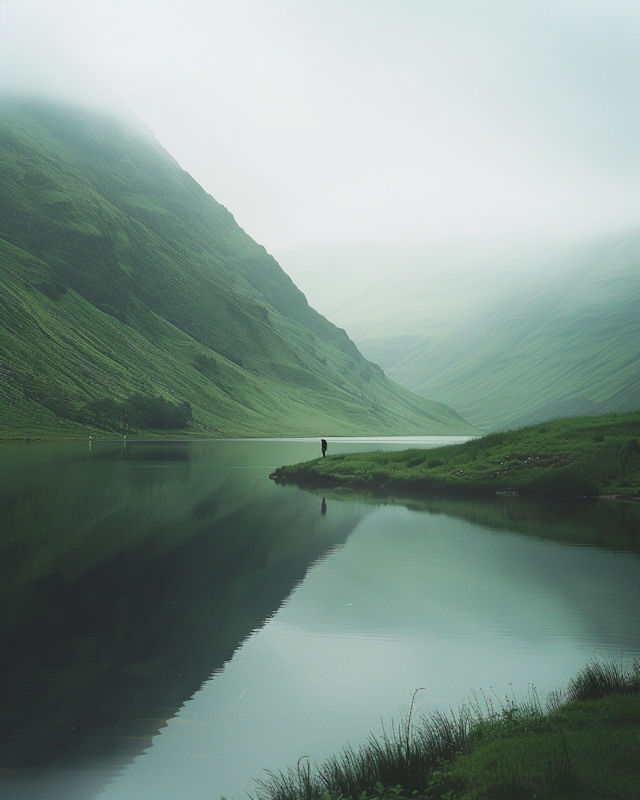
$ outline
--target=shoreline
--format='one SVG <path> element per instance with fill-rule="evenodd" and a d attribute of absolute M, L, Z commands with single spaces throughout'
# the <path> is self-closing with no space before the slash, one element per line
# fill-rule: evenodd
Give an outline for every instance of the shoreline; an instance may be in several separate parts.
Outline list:
<path fill-rule="evenodd" d="M 633 797 L 640 777 L 640 763 L 637 759 L 637 739 L 640 728 L 640 658 L 628 663 L 593 659 L 561 690 L 557 690 L 542 704 L 532 684 L 528 700 L 518 702 L 513 696 L 502 699 L 474 691 L 458 712 L 435 712 L 417 717 L 414 706 L 419 689 L 415 691 L 408 711 L 378 735 L 372 733 L 358 750 L 348 746 L 322 764 L 313 764 L 303 755 L 295 766 L 258 780 L 254 800 L 472 800 L 494 800 L 498 798 L 543 798 L 547 800 L 565 800 L 570 797 L 594 800 L 605 797 Z"/>
<path fill-rule="evenodd" d="M 313 490 L 323 489 L 332 490 L 347 489 L 355 495 L 368 494 L 381 499 L 390 498 L 402 499 L 453 498 L 477 498 L 506 497 L 520 499 L 560 499 L 594 501 L 601 500 L 619 502 L 640 503 L 640 492 L 629 494 L 606 494 L 586 495 L 582 494 L 526 493 L 520 493 L 513 491 L 473 491 L 462 488 L 458 490 L 448 489 L 426 489 L 428 490 L 398 488 L 393 490 L 374 484 L 354 484 L 350 482 L 335 482 L 319 479 L 315 481 L 302 480 L 293 475 L 286 475 L 282 476 L 275 472 L 269 475 L 269 479 L 282 486 L 293 485 L 304 489 Z M 309 465 L 314 462 L 304 462 Z"/>
<path fill-rule="evenodd" d="M 640 503 L 640 411 L 627 414 L 585 418 L 568 418 L 517 430 L 490 434 L 466 442 L 429 449 L 416 448 L 393 452 L 374 451 L 362 453 L 332 455 L 297 464 L 279 467 L 269 477 L 277 483 L 298 485 L 306 488 L 348 489 L 355 492 L 373 492 L 381 496 L 492 496 L 593 499 Z"/>

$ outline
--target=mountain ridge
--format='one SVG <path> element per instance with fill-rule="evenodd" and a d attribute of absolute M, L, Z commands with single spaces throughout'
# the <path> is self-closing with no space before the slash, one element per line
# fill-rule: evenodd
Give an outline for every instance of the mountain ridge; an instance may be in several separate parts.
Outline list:
<path fill-rule="evenodd" d="M 380 362 L 389 376 L 417 393 L 452 405 L 467 419 L 485 431 L 517 427 L 560 417 L 633 411 L 640 408 L 640 248 L 640 235 L 634 231 L 624 234 L 612 234 L 535 255 L 513 256 L 511 271 L 502 264 L 484 272 L 470 272 L 470 265 L 448 277 L 438 272 L 438 263 L 425 261 L 422 276 L 415 271 L 413 290 L 404 318 L 396 325 L 393 314 L 405 289 L 400 285 L 395 294 L 380 288 L 375 296 L 356 301 L 337 318 L 355 332 L 355 341 L 366 356 Z M 381 297 L 388 303 L 375 329 L 369 322 Z M 424 300 L 422 312 L 418 300 Z"/>
<path fill-rule="evenodd" d="M 397 433 L 462 433 L 474 430 L 451 409 L 419 398 L 389 381 L 380 368 L 366 360 L 345 333 L 315 311 L 273 258 L 238 226 L 232 215 L 201 188 L 156 141 L 147 140 L 115 120 L 89 111 L 37 101 L 4 97 L 0 103 L 0 250 L 2 289 L 2 435 L 11 438 L 25 431 L 33 435 L 142 432 L 164 428 L 145 422 L 131 410 L 138 396 L 153 396 L 164 409 L 186 403 L 193 414 L 181 432 L 217 435 L 341 435 Z"/>

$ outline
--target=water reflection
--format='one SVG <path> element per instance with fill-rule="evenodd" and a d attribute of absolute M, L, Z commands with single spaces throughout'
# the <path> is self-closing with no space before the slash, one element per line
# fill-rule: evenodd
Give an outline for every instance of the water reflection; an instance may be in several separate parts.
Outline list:
<path fill-rule="evenodd" d="M 1 504 L 4 525 L 0 548 L 0 592 L 3 650 L 12 657 L 0 660 L 0 760 L 8 796 L 35 796 L 29 778 L 35 769 L 74 767 L 123 764 L 149 745 L 153 736 L 214 672 L 220 669 L 250 632 L 264 624 L 318 556 L 346 539 L 363 512 L 346 506 L 327 523 L 318 514 L 315 498 L 295 489 L 284 499 L 266 477 L 273 465 L 263 445 L 230 443 L 168 446 L 145 443 L 93 443 L 80 445 L 3 446 Z M 26 780 L 13 786 L 12 771 Z M 39 786 L 56 782 L 50 775 Z"/>
<path fill-rule="evenodd" d="M 473 497 L 439 496 L 392 498 L 383 499 L 358 494 L 358 502 L 369 502 L 375 505 L 383 504 L 400 505 L 413 510 L 447 515 L 463 519 L 484 528 L 504 530 L 548 540 L 583 546 L 591 546 L 640 553 L 640 504 L 594 499 L 572 499 L 548 498 L 544 500 L 524 497 L 499 496 Z M 355 496 L 336 491 L 333 496 L 336 501 L 351 499 Z"/>
<path fill-rule="evenodd" d="M 422 699 L 427 708 L 457 706 L 472 687 L 524 691 L 532 680 L 543 692 L 562 683 L 595 653 L 640 653 L 639 507 L 622 504 L 492 498 L 484 500 L 439 498 L 394 502 L 279 487 L 267 478 L 276 466 L 317 456 L 317 439 L 309 442 L 93 443 L 73 445 L 0 446 L 0 507 L 5 525 L 0 540 L 0 632 L 8 658 L 0 661 L 1 792 L 7 798 L 130 800 L 243 796 L 264 768 L 282 769 L 304 754 L 320 760 L 350 741 L 357 743 L 406 703 L 415 687 L 427 686 Z"/>
<path fill-rule="evenodd" d="M 183 795 L 196 800 L 213 797 L 241 798 L 254 789 L 253 778 L 294 765 L 302 755 L 320 762 L 350 742 L 357 745 L 407 705 L 415 688 L 426 687 L 419 697 L 421 710 L 456 708 L 475 690 L 524 698 L 533 682 L 543 698 L 553 688 L 562 686 L 593 656 L 640 654 L 640 562 L 635 554 L 584 546 L 578 547 L 477 524 L 446 514 L 411 510 L 401 506 L 377 505 L 358 524 L 346 543 L 317 562 L 272 619 L 243 643 L 223 673 L 205 685 L 155 739 L 152 748 L 100 794 L 100 800 L 165 800 Z M 327 495 L 332 515 L 345 503 Z"/>

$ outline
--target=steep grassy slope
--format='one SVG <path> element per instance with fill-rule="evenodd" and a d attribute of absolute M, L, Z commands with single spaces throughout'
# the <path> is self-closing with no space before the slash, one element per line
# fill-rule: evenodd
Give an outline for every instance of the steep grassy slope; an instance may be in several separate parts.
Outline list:
<path fill-rule="evenodd" d="M 487 300 L 468 314 L 452 319 L 448 328 L 414 342 L 395 364 L 386 364 L 388 375 L 417 392 L 452 405 L 471 422 L 485 429 L 513 427 L 569 415 L 631 411 L 640 407 L 640 235 L 567 251 L 512 285 L 497 298 Z M 375 350 L 364 348 L 365 353 L 375 358 Z"/>
<path fill-rule="evenodd" d="M 32 101 L 3 98 L 0 104 L 0 409 L 3 437 L 162 430 L 231 435 L 292 435 L 468 432 L 469 426 L 450 408 L 418 398 L 385 378 L 381 370 L 364 359 L 344 332 L 315 312 L 273 259 L 238 227 L 230 213 L 217 203 L 150 138 L 94 113 Z"/>

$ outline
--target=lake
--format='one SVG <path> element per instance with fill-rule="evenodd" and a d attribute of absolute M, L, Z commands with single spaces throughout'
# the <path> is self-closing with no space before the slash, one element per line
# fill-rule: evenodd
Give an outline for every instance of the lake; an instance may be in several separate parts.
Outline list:
<path fill-rule="evenodd" d="M 266 770 L 286 769 L 303 756 L 319 762 L 349 743 L 357 745 L 407 708 L 417 688 L 419 710 L 458 708 L 474 692 L 525 699 L 534 685 L 540 697 L 561 686 L 593 657 L 640 656 L 640 508 L 630 503 L 492 497 L 481 500 L 444 497 L 394 503 L 275 485 L 268 477 L 275 467 L 319 456 L 319 440 L 218 440 L 0 444 L 0 580 L 2 655 L 0 662 L 0 795 L 8 800 L 211 800 L 244 798 Z M 435 445 L 465 437 L 329 440 L 329 453 Z"/>

